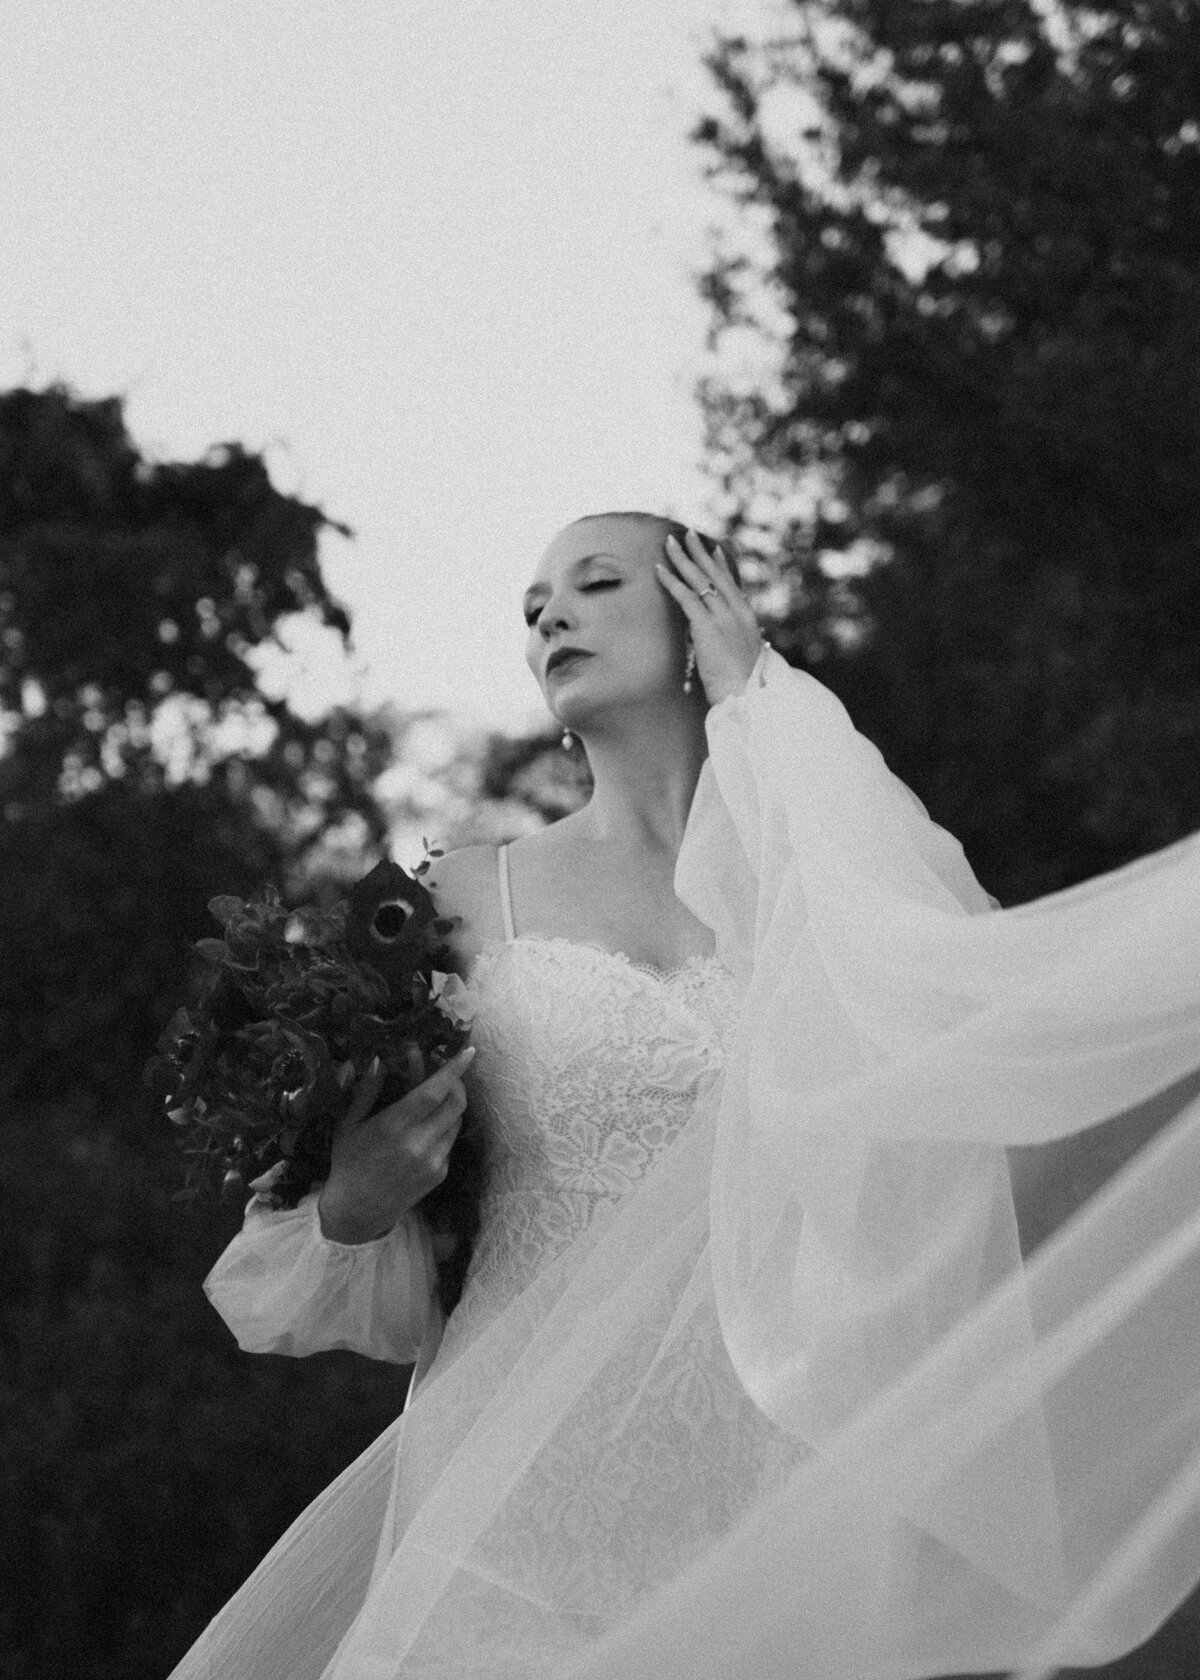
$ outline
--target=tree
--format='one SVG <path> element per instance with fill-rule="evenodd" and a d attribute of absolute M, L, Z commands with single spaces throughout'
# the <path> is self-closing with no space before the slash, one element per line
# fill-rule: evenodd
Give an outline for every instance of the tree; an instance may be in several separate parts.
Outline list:
<path fill-rule="evenodd" d="M 370 716 L 391 740 L 395 773 L 384 778 L 377 790 L 398 849 L 412 853 L 426 836 L 444 848 L 508 840 L 562 817 L 583 804 L 592 787 L 586 759 L 579 749 L 563 752 L 560 729 L 541 729 L 521 736 L 486 730 L 465 730 L 438 713 L 405 714 L 386 704 Z"/>
<path fill-rule="evenodd" d="M 0 1219 L 6 1239 L 0 1252 L 0 1502 L 6 1514 L 0 1550 L 0 1674 L 4 1680 L 147 1679 L 163 1675 L 290 1520 L 400 1409 L 406 1373 L 341 1354 L 300 1361 L 242 1356 L 201 1295 L 200 1281 L 239 1221 L 241 1210 L 173 1202 L 183 1174 L 157 1104 L 138 1076 L 162 1025 L 184 990 L 189 940 L 214 929 L 204 906 L 216 891 L 252 892 L 269 879 L 310 892 L 338 841 L 349 860 L 382 845 L 387 823 L 372 789 L 390 748 L 385 731 L 345 707 L 311 724 L 259 691 L 252 658 L 290 613 L 305 612 L 345 637 L 350 624 L 322 581 L 318 551 L 325 515 L 273 488 L 262 459 L 230 444 L 195 463 L 148 463 L 132 443 L 117 399 L 91 402 L 57 388 L 0 394 L 0 862 L 9 890 L 0 896 L 0 1093 Z"/>
<path fill-rule="evenodd" d="M 784 654 L 821 674 L 937 817 L 961 837 L 983 880 L 1006 901 L 1021 900 L 1115 866 L 1199 826 L 1200 822 L 1200 258 L 1200 11 L 1188 0 L 1116 0 L 1094 7 L 993 0 L 795 0 L 791 31 L 771 41 L 721 37 L 708 57 L 721 105 L 695 132 L 712 174 L 736 206 L 734 226 L 703 279 L 721 362 L 703 392 L 711 453 L 732 531 L 768 557 L 784 597 L 774 639 Z"/>
<path fill-rule="evenodd" d="M 352 827 L 361 851 L 382 844 L 387 829 L 371 785 L 386 761 L 387 738 L 345 707 L 311 723 L 259 689 L 252 657 L 289 614 L 306 613 L 346 637 L 350 622 L 321 579 L 317 539 L 333 524 L 317 509 L 273 489 L 263 459 L 229 444 L 196 463 L 149 463 L 141 457 L 125 428 L 119 400 L 86 401 L 56 386 L 44 391 L 15 390 L 0 396 L 0 717 L 6 737 L 0 764 L 0 865 L 24 893 L 5 897 L 0 929 L 9 956 L 0 983 L 6 1093 L 129 1098 L 143 1057 L 183 983 L 186 941 L 209 929 L 204 905 L 216 890 L 250 890 L 269 878 L 299 882 L 331 831 Z"/>

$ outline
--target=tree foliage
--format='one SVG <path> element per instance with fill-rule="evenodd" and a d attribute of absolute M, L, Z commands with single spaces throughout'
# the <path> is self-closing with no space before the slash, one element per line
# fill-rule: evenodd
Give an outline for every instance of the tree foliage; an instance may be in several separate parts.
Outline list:
<path fill-rule="evenodd" d="M 397 850 L 415 857 L 422 837 L 434 837 L 443 849 L 512 839 L 576 810 L 590 794 L 591 781 L 586 758 L 577 746 L 564 753 L 561 726 L 514 734 L 495 730 L 466 728 L 438 713 L 403 713 L 387 704 L 370 715 L 389 738 L 396 771 L 383 779 L 378 788 Z"/>
<path fill-rule="evenodd" d="M 496 800 L 529 812 L 541 823 L 553 822 L 578 809 L 590 795 L 591 779 L 586 759 L 578 746 L 564 752 L 560 732 L 552 731 L 520 737 L 497 734 L 490 736 L 481 765 L 478 796 L 481 807 Z"/>
<path fill-rule="evenodd" d="M 313 891 L 332 836 L 359 859 L 381 845 L 387 826 L 372 789 L 390 747 L 385 732 L 347 708 L 310 723 L 259 689 L 253 658 L 291 613 L 306 613 L 345 636 L 349 620 L 324 587 L 318 559 L 325 515 L 273 488 L 262 459 L 231 444 L 194 463 L 149 463 L 128 437 L 118 400 L 91 402 L 54 388 L 0 394 L 0 858 L 8 890 L 0 895 L 0 1092 L 4 1096 L 0 1147 L 0 1506 L 0 1675 L 4 1680 L 149 1679 L 163 1675 L 290 1520 L 400 1409 L 406 1373 L 339 1354 L 302 1361 L 242 1356 L 202 1296 L 199 1282 L 239 1222 L 239 1210 L 174 1202 L 184 1174 L 157 1103 L 140 1081 L 141 1068 L 185 986 L 188 942 L 216 929 L 204 906 L 217 891 L 250 894 L 269 881 Z"/>
<path fill-rule="evenodd" d="M 127 434 L 119 400 L 86 401 L 54 388 L 0 395 L 0 719 L 7 734 L 0 762 L 0 865 L 24 890 L 5 897 L 0 930 L 9 957 L 0 984 L 4 1087 L 10 1096 L 121 1095 L 128 1104 L 142 1058 L 182 981 L 186 941 L 211 930 L 203 906 L 216 891 L 246 892 L 268 879 L 297 881 L 332 830 L 354 825 L 361 849 L 382 843 L 386 825 L 370 786 L 386 760 L 387 739 L 345 707 L 312 723 L 260 689 L 252 659 L 291 614 L 306 613 L 346 637 L 350 621 L 324 587 L 317 540 L 330 523 L 320 511 L 274 489 L 262 458 L 229 444 L 195 463 L 150 463 Z"/>
<path fill-rule="evenodd" d="M 161 1680 L 290 1522 L 401 1410 L 407 1372 L 337 1352 L 300 1360 L 242 1354 L 203 1296 L 199 1282 L 238 1224 L 238 1211 L 173 1202 L 174 1165 L 104 1124 L 85 1125 L 70 1108 L 9 1109 L 0 1133 L 0 1211 L 6 1237 L 0 1248 L 0 1509 L 0 1677 L 12 1680 Z"/>
<path fill-rule="evenodd" d="M 960 835 L 983 880 L 1007 902 L 1033 896 L 1117 865 L 1200 825 L 1200 294 L 1200 12 L 1190 0 L 1116 0 L 1100 6 L 986 0 L 795 0 L 776 39 L 721 38 L 708 57 L 720 105 L 696 130 L 711 173 L 734 205 L 733 226 L 704 279 L 720 361 L 703 393 L 713 459 L 735 532 L 773 558 L 785 596 L 774 639 L 784 653 L 822 675 L 940 821 Z"/>

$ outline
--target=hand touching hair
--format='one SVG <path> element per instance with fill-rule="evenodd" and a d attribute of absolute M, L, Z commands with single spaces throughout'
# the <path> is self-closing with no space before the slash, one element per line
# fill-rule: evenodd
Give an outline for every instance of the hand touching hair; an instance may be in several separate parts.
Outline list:
<path fill-rule="evenodd" d="M 713 542 L 710 549 L 701 535 L 685 529 L 681 540 L 673 522 L 664 540 L 665 559 L 655 567 L 661 583 L 679 606 L 687 621 L 698 674 L 710 705 L 743 690 L 761 652 L 763 638 L 750 603 L 743 593 L 734 567 L 720 545 Z"/>

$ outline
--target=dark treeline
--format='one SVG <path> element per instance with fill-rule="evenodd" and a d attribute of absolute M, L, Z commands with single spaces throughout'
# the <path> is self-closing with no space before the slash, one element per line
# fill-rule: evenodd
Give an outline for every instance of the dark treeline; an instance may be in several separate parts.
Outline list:
<path fill-rule="evenodd" d="M 323 586 L 316 550 L 324 516 L 272 488 L 262 459 L 231 446 L 193 464 L 148 464 L 126 434 L 119 401 L 86 402 L 57 389 L 0 396 L 0 711 L 7 737 L 0 765 L 0 1091 L 2 1371 L 0 1382 L 0 1672 L 6 1680 L 161 1677 L 298 1508 L 396 1413 L 403 1373 L 337 1354 L 306 1362 L 244 1358 L 199 1293 L 200 1279 L 237 1224 L 238 1210 L 172 1201 L 183 1180 L 168 1130 L 139 1073 L 185 983 L 187 941 L 213 931 L 204 906 L 217 890 L 251 891 L 270 879 L 299 886 L 323 841 L 337 829 L 368 853 L 384 839 L 384 820 L 370 792 L 387 746 L 365 721 L 343 710 L 315 728 L 260 693 L 249 660 L 284 615 L 304 611 L 345 634 L 347 617 Z"/>
<path fill-rule="evenodd" d="M 696 140 L 730 207 L 730 230 L 703 283 L 720 355 L 701 395 L 731 533 L 763 557 L 772 640 L 833 687 L 1006 903 L 1057 888 L 1200 828 L 1200 13 L 1189 0 L 1118 0 L 1105 7 L 1061 6 L 1054 37 L 1026 0 L 824 0 L 791 8 L 795 27 L 766 42 L 718 40 L 709 56 L 715 107 Z M 299 1362 L 241 1356 L 199 1292 L 200 1279 L 238 1222 L 239 1210 L 173 1203 L 182 1172 L 139 1070 L 186 980 L 186 944 L 209 928 L 206 899 L 276 880 L 295 893 L 326 890 L 330 838 L 366 868 L 387 839 L 372 786 L 390 748 L 377 722 L 344 708 L 313 726 L 259 690 L 252 655 L 296 611 L 346 634 L 349 622 L 320 575 L 321 511 L 273 489 L 262 458 L 232 445 L 194 463 L 148 463 L 127 435 L 119 400 L 87 402 L 54 388 L 0 394 L 0 1036 L 3 1358 L 0 1386 L 0 1680 L 159 1680 L 296 1511 L 396 1414 L 405 1374 L 339 1353 Z M 550 819 L 577 799 L 582 785 L 545 741 L 494 743 L 481 772 L 481 798 L 515 798 Z M 1150 1646 L 1110 1672 L 1154 1680 L 1200 1671 L 1194 1616 L 1185 1608 Z M 920 265 L 894 235 L 907 227 L 929 236 Z M 749 344 L 755 373 L 733 372 Z"/>
<path fill-rule="evenodd" d="M 854 719 L 964 845 L 981 878 L 1006 904 L 1042 894 L 1114 866 L 1200 826 L 1200 306 L 1200 9 L 1190 0 L 1134 0 L 1035 8 L 1026 0 L 805 0 L 769 43 L 723 39 L 708 60 L 722 97 L 697 134 L 711 172 L 734 206 L 733 227 L 704 280 L 717 342 L 757 350 L 755 378 L 717 373 L 704 391 L 712 462 L 723 482 L 735 531 L 780 555 L 788 599 L 775 641 L 844 697 Z M 794 500 L 806 482 L 820 487 L 813 510 Z"/>

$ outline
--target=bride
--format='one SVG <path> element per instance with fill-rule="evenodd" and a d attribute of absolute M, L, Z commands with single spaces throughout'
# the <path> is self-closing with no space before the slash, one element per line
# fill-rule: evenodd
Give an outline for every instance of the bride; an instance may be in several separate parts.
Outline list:
<path fill-rule="evenodd" d="M 913 1677 L 1102 1663 L 1142 1642 L 1200 1579 L 1200 846 L 1194 838 L 1083 886 L 1004 912 L 827 691 L 765 647 L 731 565 L 716 545 L 653 515 L 581 519 L 554 538 L 525 595 L 529 664 L 555 716 L 584 742 L 595 786 L 584 809 L 507 847 L 469 846 L 440 861 L 434 883 L 455 934 L 473 1050 L 379 1113 L 365 1082 L 337 1136 L 329 1182 L 288 1213 L 253 1204 L 205 1286 L 244 1349 L 298 1354 L 339 1346 L 417 1367 L 405 1412 L 293 1525 L 175 1671 L 178 1680 L 452 1680 Z M 442 1176 L 468 1095 L 485 1128 L 489 1160 L 480 1231 L 461 1300 L 443 1323 L 419 1201 Z"/>

